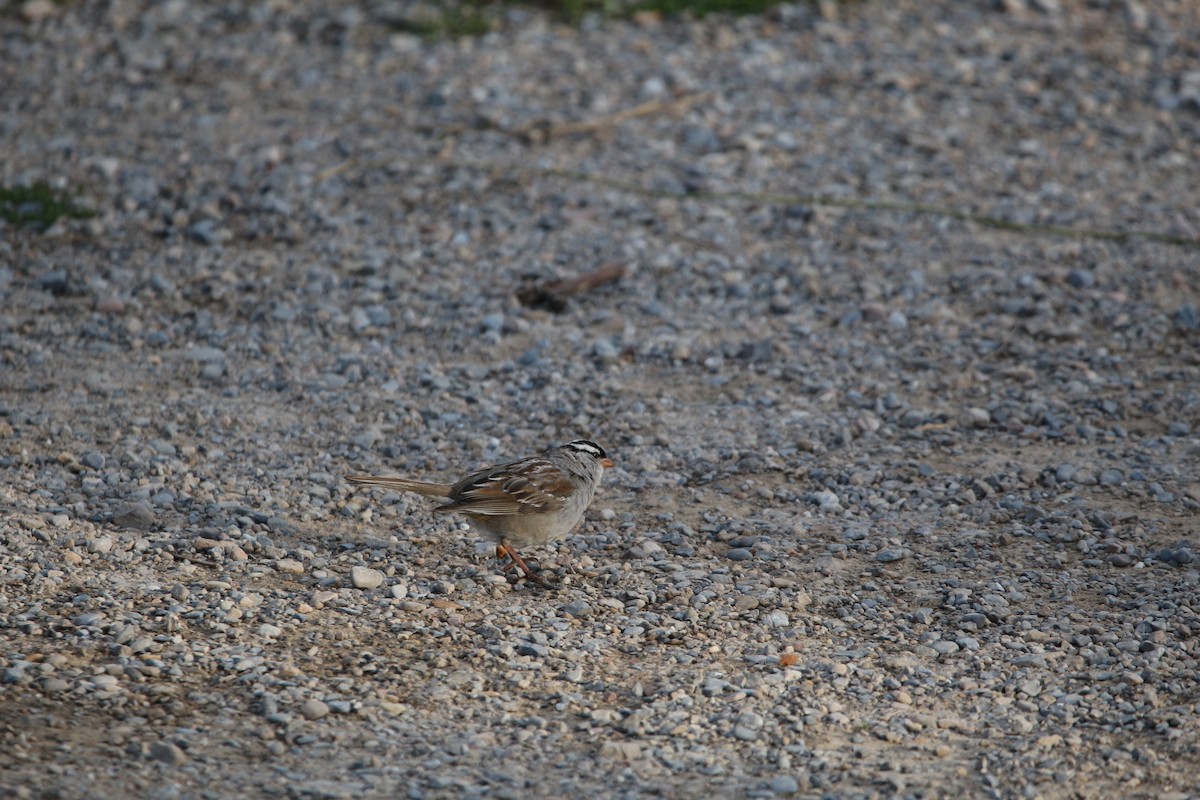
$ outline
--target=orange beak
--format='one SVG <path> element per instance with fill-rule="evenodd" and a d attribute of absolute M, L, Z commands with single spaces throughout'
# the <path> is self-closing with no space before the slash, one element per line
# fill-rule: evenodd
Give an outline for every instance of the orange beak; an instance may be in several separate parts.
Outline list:
<path fill-rule="evenodd" d="M 601 461 L 601 465 L 605 468 L 614 468 L 614 463 L 611 458 L 606 458 Z"/>

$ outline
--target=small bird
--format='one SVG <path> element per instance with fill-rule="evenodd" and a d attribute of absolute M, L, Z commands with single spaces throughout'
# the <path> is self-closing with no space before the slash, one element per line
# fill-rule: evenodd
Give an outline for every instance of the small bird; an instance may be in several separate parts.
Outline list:
<path fill-rule="evenodd" d="M 563 537 L 576 526 L 590 504 L 605 469 L 614 465 L 602 447 L 591 441 L 579 439 L 530 457 L 478 470 L 452 484 L 434 483 L 395 477 L 350 475 L 345 478 L 350 483 L 381 486 L 428 496 L 448 498 L 450 502 L 437 508 L 436 512 L 454 512 L 462 514 L 497 543 L 497 556 L 510 558 L 509 569 L 518 568 L 528 579 L 541 583 L 545 581 L 528 566 L 516 549 L 543 544 Z"/>

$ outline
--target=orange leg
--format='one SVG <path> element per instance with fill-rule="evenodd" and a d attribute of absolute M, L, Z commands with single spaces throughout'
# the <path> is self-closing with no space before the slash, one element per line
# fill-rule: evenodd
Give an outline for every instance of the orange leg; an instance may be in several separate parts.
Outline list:
<path fill-rule="evenodd" d="M 496 549 L 497 557 L 503 558 L 508 557 L 510 561 L 505 570 L 519 569 L 527 579 L 544 585 L 545 580 L 528 566 L 512 545 L 505 542 L 497 545 Z"/>

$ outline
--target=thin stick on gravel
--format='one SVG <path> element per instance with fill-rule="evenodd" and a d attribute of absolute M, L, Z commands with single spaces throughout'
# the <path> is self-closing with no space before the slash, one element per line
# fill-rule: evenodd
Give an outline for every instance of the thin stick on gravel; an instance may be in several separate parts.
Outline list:
<path fill-rule="evenodd" d="M 672 113 L 685 110 L 697 102 L 708 97 L 710 92 L 700 92 L 686 95 L 670 100 L 652 100 L 633 107 L 588 120 L 559 123 L 549 123 L 544 120 L 539 120 L 508 130 L 510 134 L 520 137 L 530 143 L 543 143 L 553 138 L 581 134 L 589 134 L 608 129 L 625 122 L 642 117 L 662 113 Z"/>
<path fill-rule="evenodd" d="M 538 284 L 520 289 L 517 293 L 518 300 L 527 307 L 536 308 L 545 308 L 558 313 L 565 309 L 568 298 L 618 280 L 626 274 L 624 265 L 616 263 L 609 263 L 577 276 L 552 282 Z"/>

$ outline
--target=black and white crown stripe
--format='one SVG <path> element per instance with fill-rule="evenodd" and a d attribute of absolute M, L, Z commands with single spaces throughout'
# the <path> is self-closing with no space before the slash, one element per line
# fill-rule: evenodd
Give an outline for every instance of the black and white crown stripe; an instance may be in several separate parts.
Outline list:
<path fill-rule="evenodd" d="M 576 440 L 568 443 L 565 448 L 578 452 L 587 454 L 599 460 L 607 459 L 607 455 L 603 448 L 593 442 L 586 440 Z"/>

